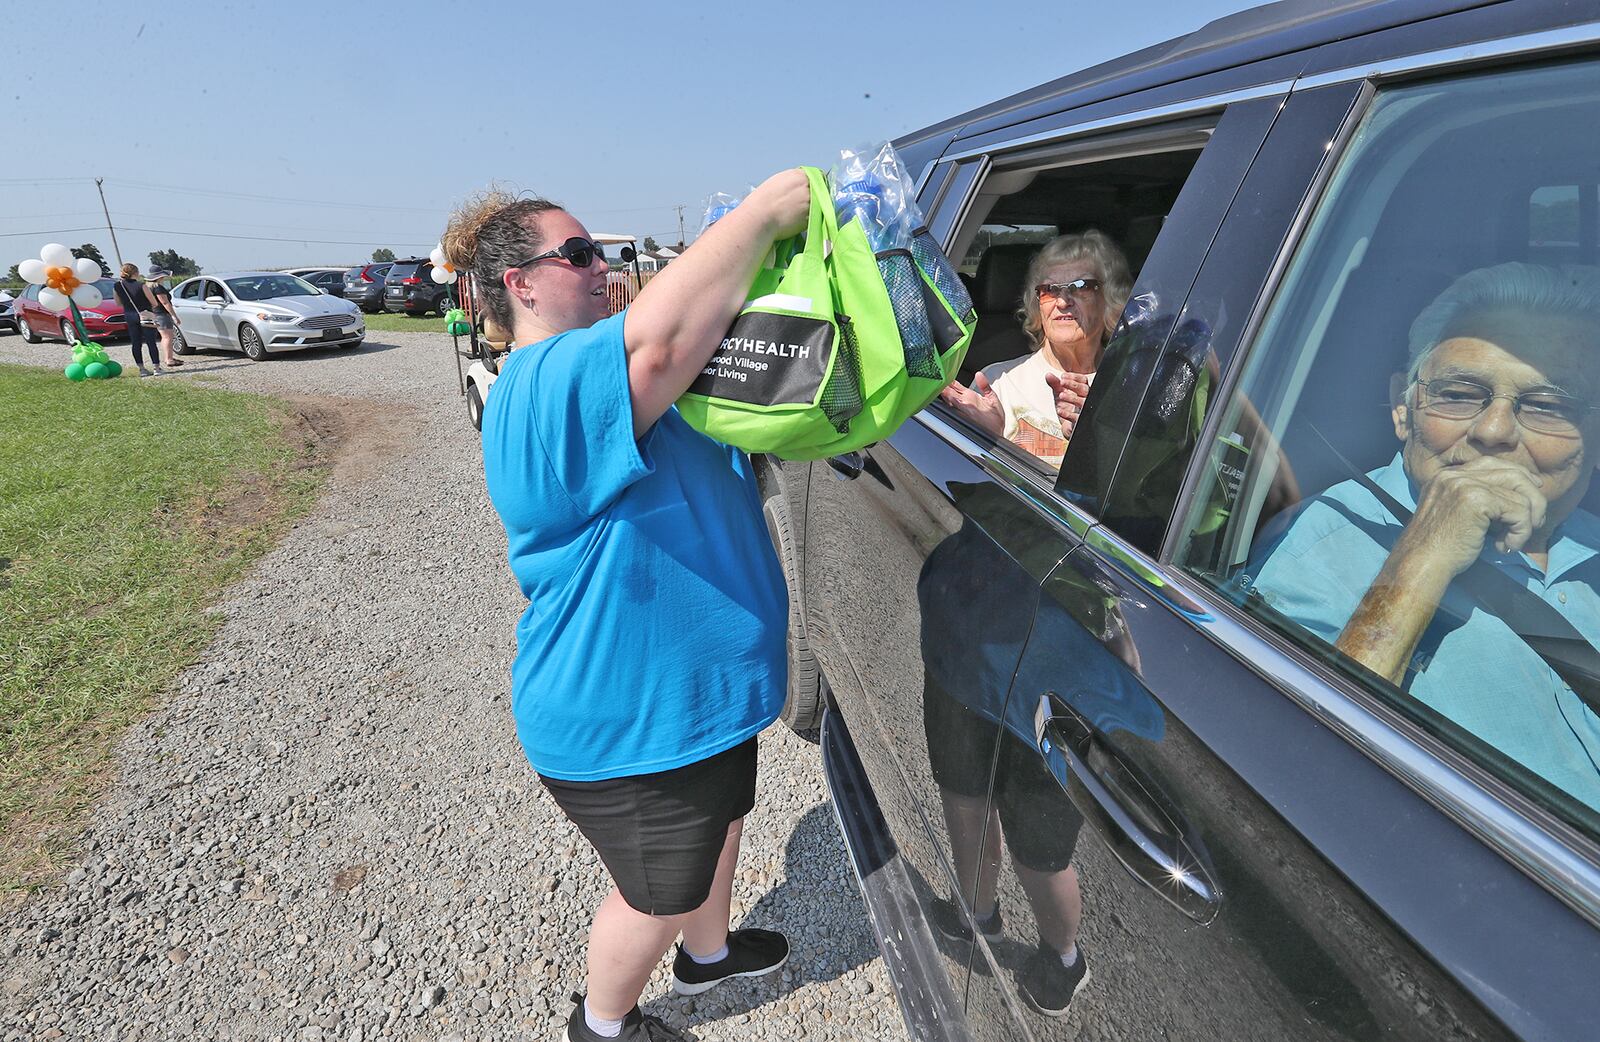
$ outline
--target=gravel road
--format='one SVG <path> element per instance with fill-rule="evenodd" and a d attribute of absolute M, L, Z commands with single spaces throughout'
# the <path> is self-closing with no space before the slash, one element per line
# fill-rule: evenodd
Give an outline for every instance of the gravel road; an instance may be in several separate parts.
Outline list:
<path fill-rule="evenodd" d="M 118 748 L 118 770 L 84 835 L 82 859 L 59 884 L 0 914 L 0 1039 L 558 1039 L 579 986 L 588 913 L 603 895 L 600 864 L 538 785 L 515 740 L 506 691 L 521 600 L 505 564 L 505 538 L 484 494 L 479 449 L 457 392 L 448 339 L 438 334 L 379 333 L 358 351 L 309 351 L 256 364 L 222 353 L 191 356 L 182 373 L 147 380 L 204 380 L 246 392 L 305 397 L 311 424 L 328 435 L 340 460 L 320 503 L 218 606 L 226 620 L 215 641 Z M 760 792 L 734 891 L 734 920 L 786 931 L 795 951 L 780 980 L 730 983 L 692 1001 L 669 997 L 665 963 L 647 989 L 645 1007 L 700 1039 L 904 1039 L 904 1030 L 828 807 L 814 748 L 778 726 L 762 736 Z M 0 361 L 64 365 L 63 346 L 0 339 Z"/>

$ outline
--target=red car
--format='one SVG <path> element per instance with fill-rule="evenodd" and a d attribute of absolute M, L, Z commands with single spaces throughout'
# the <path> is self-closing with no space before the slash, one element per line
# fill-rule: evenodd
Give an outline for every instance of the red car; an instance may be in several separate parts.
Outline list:
<path fill-rule="evenodd" d="M 30 284 L 16 299 L 13 314 L 17 329 L 26 342 L 35 343 L 48 339 L 70 342 L 78 338 L 67 335 L 72 328 L 72 315 L 48 310 L 38 302 L 40 286 Z M 107 277 L 95 282 L 104 299 L 93 308 L 79 308 L 85 330 L 92 341 L 103 341 L 126 334 L 126 320 L 113 292 L 114 282 Z"/>

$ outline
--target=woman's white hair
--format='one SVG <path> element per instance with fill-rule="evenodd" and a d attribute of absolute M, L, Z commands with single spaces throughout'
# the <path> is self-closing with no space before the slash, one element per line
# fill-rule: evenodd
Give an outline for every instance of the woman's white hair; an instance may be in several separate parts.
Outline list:
<path fill-rule="evenodd" d="M 1582 265 L 1547 266 L 1521 262 L 1511 262 L 1474 270 L 1458 278 L 1417 316 L 1410 329 L 1408 379 L 1415 380 L 1424 359 L 1438 344 L 1460 333 L 1465 320 L 1484 314 L 1511 310 L 1546 316 L 1567 315 L 1590 319 L 1600 333 L 1600 268 Z"/>
<path fill-rule="evenodd" d="M 1049 241 L 1035 256 L 1028 268 L 1022 293 L 1022 307 L 1018 315 L 1035 351 L 1044 345 L 1043 326 L 1035 287 L 1051 267 L 1073 260 L 1088 260 L 1093 266 L 1102 284 L 1101 292 L 1105 306 L 1102 342 L 1108 339 L 1120 317 L 1132 287 L 1132 279 L 1125 255 L 1108 236 L 1093 228 L 1080 234 L 1061 235 Z"/>

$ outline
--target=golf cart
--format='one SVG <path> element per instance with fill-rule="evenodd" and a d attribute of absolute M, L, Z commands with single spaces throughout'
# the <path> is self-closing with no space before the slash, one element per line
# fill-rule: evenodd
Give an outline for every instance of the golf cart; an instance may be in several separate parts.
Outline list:
<path fill-rule="evenodd" d="M 463 271 L 455 284 L 460 306 L 466 312 L 465 333 L 452 332 L 458 371 L 458 385 L 467 402 L 469 418 L 475 429 L 481 431 L 484 404 L 506 354 L 513 348 L 511 331 L 500 328 L 480 306 L 472 276 Z M 613 271 L 608 274 L 608 292 L 614 312 L 627 305 L 642 286 L 637 259 L 636 237 L 626 235 L 595 234 L 592 240 L 603 246 L 621 245 L 620 260 L 633 266 L 631 270 Z M 463 371 L 463 358 L 470 362 Z"/>

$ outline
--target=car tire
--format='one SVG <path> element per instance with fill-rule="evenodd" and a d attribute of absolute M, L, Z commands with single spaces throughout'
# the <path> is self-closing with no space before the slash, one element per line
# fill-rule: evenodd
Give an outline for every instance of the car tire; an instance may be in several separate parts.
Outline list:
<path fill-rule="evenodd" d="M 181 328 L 175 326 L 172 332 L 172 348 L 175 355 L 187 356 L 192 354 L 194 350 L 182 333 Z"/>
<path fill-rule="evenodd" d="M 468 383 L 467 394 L 467 406 L 470 420 L 475 429 L 481 433 L 483 414 L 483 401 L 476 383 Z"/>
<path fill-rule="evenodd" d="M 785 703 L 780 718 L 793 731 L 813 740 L 822 715 L 824 682 L 817 662 L 811 650 L 799 597 L 800 579 L 795 563 L 795 544 L 786 508 L 781 497 L 775 496 L 765 502 L 763 509 L 771 539 L 780 561 L 788 593 L 788 620 L 786 642 L 788 657 L 788 685 Z"/>
<path fill-rule="evenodd" d="M 76 336 L 72 320 L 63 318 L 60 324 L 61 334 L 63 341 L 70 345 L 76 341 Z"/>
<path fill-rule="evenodd" d="M 269 355 L 259 333 L 247 323 L 242 323 L 238 330 L 240 348 L 248 359 L 256 362 L 265 361 Z"/>
<path fill-rule="evenodd" d="M 17 319 L 17 325 L 19 333 L 24 341 L 29 344 L 36 344 L 41 342 L 41 339 L 28 323 L 24 317 L 19 316 Z"/>

